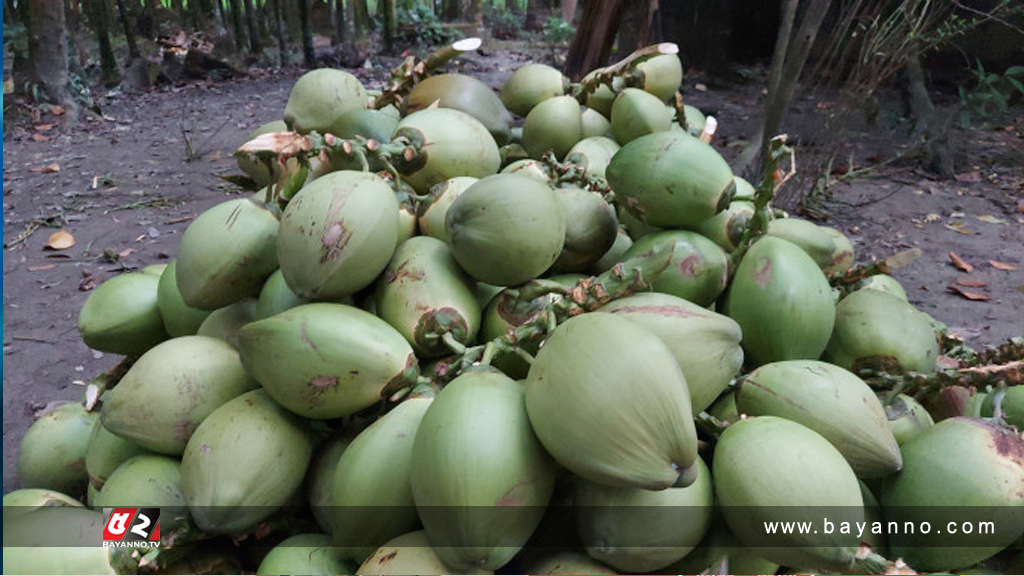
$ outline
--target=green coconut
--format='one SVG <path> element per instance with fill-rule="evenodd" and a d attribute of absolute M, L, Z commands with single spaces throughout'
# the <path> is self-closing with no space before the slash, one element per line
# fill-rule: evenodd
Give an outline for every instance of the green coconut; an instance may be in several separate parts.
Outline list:
<path fill-rule="evenodd" d="M 297 296 L 288 286 L 284 279 L 283 273 L 279 270 L 270 275 L 264 285 L 255 304 L 255 320 L 264 319 L 308 302 L 308 301 Z"/>
<path fill-rule="evenodd" d="M 175 338 L 156 347 L 139 359 L 128 371 L 116 387 L 106 393 L 102 409 L 102 424 L 111 432 L 155 452 L 172 455 L 181 455 L 191 435 L 203 420 L 221 405 L 238 396 L 257 387 L 257 383 L 245 371 L 234 348 L 222 340 L 199 335 Z"/>
<path fill-rule="evenodd" d="M 909 301 L 905 290 L 897 280 L 891 276 L 883 274 L 876 274 L 868 277 L 860 281 L 855 285 L 858 290 L 877 290 L 891 294 L 905 301 Z"/>
<path fill-rule="evenodd" d="M 452 350 L 441 338 L 446 332 L 462 344 L 472 343 L 480 326 L 480 306 L 476 299 L 476 288 L 475 284 L 456 262 L 449 245 L 428 236 L 419 236 L 402 243 L 379 279 L 374 293 L 377 301 L 376 314 L 393 327 L 412 344 L 418 358 L 424 359 L 451 354 Z"/>
<path fill-rule="evenodd" d="M 137 568 L 138 562 L 131 559 L 132 549 L 125 548 L 119 549 L 103 547 L 101 541 L 105 519 L 101 512 L 79 507 L 46 506 L 19 516 L 3 525 L 3 574 L 80 575 L 84 574 L 111 575 L 122 573 L 130 573 Z"/>
<path fill-rule="evenodd" d="M 398 233 L 396 241 L 396 247 L 417 234 L 417 211 L 416 200 L 406 191 L 396 192 L 396 197 L 399 207 Z"/>
<path fill-rule="evenodd" d="M 619 227 L 616 234 L 615 240 L 611 247 L 590 267 L 589 272 L 596 275 L 611 269 L 614 265 L 623 261 L 623 257 L 632 245 L 633 241 L 624 228 Z"/>
<path fill-rule="evenodd" d="M 83 507 L 82 503 L 68 495 L 52 490 L 37 488 L 22 488 L 11 491 L 3 496 L 3 521 L 5 525 L 20 516 L 28 513 L 39 508 L 64 506 Z"/>
<path fill-rule="evenodd" d="M 655 96 L 663 102 L 672 98 L 679 89 L 683 78 L 683 69 L 681 60 L 677 54 L 662 54 L 647 59 L 637 64 L 637 70 L 643 75 L 641 85 L 644 90 Z"/>
<path fill-rule="evenodd" d="M 21 488 L 41 488 L 72 495 L 82 495 L 89 481 L 85 461 L 90 435 L 98 419 L 98 413 L 87 411 L 81 403 L 64 403 L 46 410 L 27 430 L 19 445 L 17 459 L 17 474 Z"/>
<path fill-rule="evenodd" d="M 612 85 L 614 90 L 606 84 L 602 83 L 592 92 L 587 95 L 585 103 L 586 106 L 597 111 L 605 117 L 610 119 L 612 106 L 617 94 L 625 88 L 625 79 L 616 76 L 612 81 Z M 597 71 L 592 71 L 585 76 L 582 81 L 584 83 L 588 82 Z"/>
<path fill-rule="evenodd" d="M 778 218 L 769 223 L 766 234 L 788 240 L 801 247 L 810 255 L 826 274 L 832 274 L 843 273 L 854 264 L 854 254 L 852 245 L 846 237 L 836 229 L 818 225 L 806 220 L 795 218 Z"/>
<path fill-rule="evenodd" d="M 176 269 L 176 260 L 170 263 L 161 275 L 158 285 L 157 302 L 159 310 L 166 332 L 172 337 L 186 336 L 195 334 L 205 319 L 210 315 L 211 311 L 191 307 L 186 304 L 177 286 Z"/>
<path fill-rule="evenodd" d="M 877 290 L 857 290 L 836 304 L 835 326 L 823 358 L 856 373 L 861 366 L 881 363 L 886 365 L 894 363 L 906 370 L 933 374 L 939 350 L 936 336 L 928 317 L 918 311 L 914 306 L 894 295 Z"/>
<path fill-rule="evenodd" d="M 356 566 L 344 560 L 339 549 L 332 546 L 331 537 L 325 534 L 309 533 L 295 535 L 287 538 L 271 550 L 257 568 L 256 574 L 261 575 L 301 574 L 306 575 L 341 575 L 354 574 Z"/>
<path fill-rule="evenodd" d="M 751 552 L 736 539 L 720 516 L 716 515 L 708 532 L 697 548 L 680 560 L 665 568 L 661 572 L 673 574 L 714 574 L 718 573 L 741 574 L 777 574 L 779 565 L 759 557 Z M 720 573 L 719 568 L 723 568 Z"/>
<path fill-rule="evenodd" d="M 613 135 L 610 121 L 598 111 L 586 107 L 581 111 L 582 133 L 583 140 L 594 137 L 605 137 L 609 139 L 613 138 Z"/>
<path fill-rule="evenodd" d="M 561 551 L 542 556 L 525 565 L 522 571 L 538 575 L 576 575 L 580 574 L 595 575 L 614 575 L 619 573 L 586 555 L 575 551 Z"/>
<path fill-rule="evenodd" d="M 182 488 L 192 519 L 201 530 L 211 533 L 232 533 L 248 530 L 269 516 L 289 500 L 302 481 L 311 458 L 312 446 L 305 424 L 300 419 L 277 404 L 262 390 L 254 390 L 225 403 L 203 421 L 192 436 L 183 454 L 181 466 Z"/>
<path fill-rule="evenodd" d="M 578 188 L 557 188 L 556 192 L 565 218 L 565 238 L 562 250 L 549 271 L 555 273 L 584 272 L 606 253 L 614 243 L 618 229 L 618 225 L 614 209 L 598 194 Z"/>
<path fill-rule="evenodd" d="M 257 319 L 256 307 L 257 301 L 251 298 L 247 298 L 212 312 L 202 324 L 196 334 L 200 336 L 213 337 L 224 341 L 237 348 L 237 333 L 240 328 Z"/>
<path fill-rule="evenodd" d="M 921 434 L 934 424 L 934 420 L 928 412 L 918 401 L 911 397 L 900 394 L 884 407 L 889 425 L 897 442 L 901 446 Z"/>
<path fill-rule="evenodd" d="M 798 246 L 786 240 L 766 235 L 754 243 L 739 264 L 725 299 L 725 313 L 738 322 L 743 331 L 743 346 L 750 360 L 757 365 L 783 360 L 818 359 L 828 342 L 836 316 L 831 289 L 825 275 L 809 255 Z"/>
<path fill-rule="evenodd" d="M 124 461 L 134 456 L 149 453 L 148 450 L 132 441 L 114 434 L 105 428 L 100 421 L 97 421 L 90 436 L 86 452 L 86 469 L 88 474 L 90 485 L 98 491 L 103 485 L 111 473 Z"/>
<path fill-rule="evenodd" d="M 276 252 L 286 284 L 298 297 L 309 300 L 330 300 L 346 297 L 370 285 L 387 264 L 397 245 L 399 213 L 398 202 L 389 184 L 376 174 L 351 171 L 338 171 L 324 176 L 307 185 L 289 203 L 282 217 Z"/>
<path fill-rule="evenodd" d="M 830 262 L 822 270 L 827 274 L 831 275 L 844 274 L 852 268 L 855 263 L 855 252 L 852 243 L 849 238 L 840 231 L 834 228 L 828 227 L 823 227 L 826 234 L 830 236 L 833 242 L 833 248 Z"/>
<path fill-rule="evenodd" d="M 296 307 L 275 316 L 248 324 L 238 332 L 238 346 L 243 365 L 272 398 L 288 409 L 307 418 L 322 419 L 341 418 L 367 408 L 416 381 L 418 366 L 411 347 L 401 334 L 380 318 L 352 306 L 328 303 L 314 303 Z"/>
<path fill-rule="evenodd" d="M 236 159 L 239 169 L 253 180 L 259 188 L 263 188 L 280 179 L 283 167 L 275 165 L 273 171 L 269 170 L 266 164 L 255 159 L 247 154 L 237 154 Z M 277 120 L 260 125 L 246 136 L 245 143 L 265 134 L 290 131 L 283 120 Z"/>
<path fill-rule="evenodd" d="M 755 212 L 755 206 L 752 201 L 734 201 L 729 204 L 728 208 L 695 226 L 695 231 L 714 242 L 725 251 L 730 253 L 737 248 L 743 234 Z"/>
<path fill-rule="evenodd" d="M 575 144 L 583 138 L 582 113 L 578 101 L 570 96 L 556 96 L 545 100 L 536 105 L 528 114 L 523 125 L 523 137 L 522 144 L 532 159 L 540 159 L 543 154 L 551 150 L 558 159 L 562 159 Z"/>
<path fill-rule="evenodd" d="M 1024 386 L 1011 386 L 1005 390 L 1000 401 L 1000 412 L 1001 416 L 1007 423 L 1016 427 L 1021 430 L 1024 430 Z M 985 417 L 994 417 L 995 401 L 998 393 L 994 392 L 986 395 L 981 405 L 981 415 Z"/>
<path fill-rule="evenodd" d="M 89 294 L 78 315 L 77 326 L 85 345 L 97 350 L 130 356 L 137 356 L 168 338 L 158 304 L 158 288 L 160 277 L 151 274 L 129 273 L 113 277 L 105 281 Z"/>
<path fill-rule="evenodd" d="M 338 116 L 327 131 L 335 136 L 345 139 L 355 139 L 359 137 L 383 143 L 389 142 L 392 134 L 397 126 L 399 118 L 381 110 L 361 109 L 355 109 Z"/>
<path fill-rule="evenodd" d="M 684 104 L 685 128 L 679 127 L 689 134 L 696 137 L 700 135 L 704 128 L 706 123 L 706 117 L 700 109 L 688 104 Z"/>
<path fill-rule="evenodd" d="M 947 571 L 965 568 L 989 558 L 1015 542 L 1024 531 L 1024 442 L 1019 432 L 979 419 L 958 417 L 940 421 L 903 445 L 904 468 L 901 473 L 884 480 L 880 496 L 886 522 L 896 522 L 900 529 L 889 533 L 889 544 L 893 555 L 902 558 L 917 570 Z M 908 522 L 920 529 L 907 531 Z M 925 534 L 923 527 L 926 522 L 931 530 Z"/>
<path fill-rule="evenodd" d="M 495 570 L 507 564 L 520 550 L 537 527 L 552 495 L 556 467 L 534 434 L 525 407 L 523 386 L 494 369 L 463 373 L 444 387 L 427 410 L 416 433 L 410 469 L 412 493 L 431 546 L 445 564 L 460 572 L 474 569 Z"/>
<path fill-rule="evenodd" d="M 572 318 L 556 328 L 539 351 L 529 371 L 526 386 L 526 403 L 532 425 L 547 451 L 561 464 L 580 477 L 612 486 L 629 486 L 654 490 L 686 485 L 694 479 L 687 471 L 696 459 L 696 438 L 688 389 L 684 376 L 670 350 L 657 336 L 628 320 L 604 312 L 594 312 Z"/>
<path fill-rule="evenodd" d="M 615 139 L 620 145 L 624 145 L 644 135 L 660 132 L 666 132 L 671 129 L 673 121 L 673 111 L 657 97 L 643 90 L 636 88 L 626 88 L 616 97 L 611 110 L 611 129 Z"/>
<path fill-rule="evenodd" d="M 343 548 L 344 557 L 359 563 L 364 562 L 374 550 L 392 539 L 417 528 L 419 521 L 411 486 L 413 443 L 424 415 L 433 401 L 428 397 L 414 397 L 405 400 L 356 436 L 336 465 L 331 490 L 331 499 L 335 512 L 335 523 L 333 527 L 334 545 Z"/>
<path fill-rule="evenodd" d="M 687 487 L 653 491 L 636 488 L 615 488 L 584 480 L 578 481 L 573 500 L 580 539 L 591 557 L 618 570 L 628 573 L 644 573 L 660 570 L 684 557 L 697 546 L 711 525 L 714 507 L 711 473 L 699 457 L 695 462 L 697 473 L 695 482 Z"/>
<path fill-rule="evenodd" d="M 565 94 L 569 81 L 559 70 L 547 65 L 534 63 L 522 66 L 515 70 L 502 87 L 500 93 L 500 99 L 510 112 L 525 117 L 538 104 L 544 100 Z"/>
<path fill-rule="evenodd" d="M 420 194 L 424 194 L 434 185 L 447 179 L 460 176 L 468 176 L 480 178 L 497 173 L 502 162 L 497 144 L 484 125 L 468 114 L 454 109 L 438 108 L 416 111 L 402 119 L 392 136 L 392 141 L 403 137 L 419 152 L 408 157 L 402 157 L 391 160 L 404 181 Z"/>
<path fill-rule="evenodd" d="M 346 71 L 326 68 L 321 68 L 306 73 L 296 81 L 289 95 L 284 114 L 284 121 L 291 130 L 304 134 L 314 131 L 326 133 L 339 116 L 351 111 L 366 108 L 367 96 L 366 90 L 358 78 Z"/>
<path fill-rule="evenodd" d="M 166 456 L 150 454 L 133 456 L 124 462 L 114 471 L 95 497 L 91 507 L 99 509 L 129 505 L 139 507 L 151 507 L 160 509 L 160 521 L 162 534 L 167 534 L 186 525 L 188 521 L 187 508 L 181 485 L 181 465 L 179 460 Z"/>
<path fill-rule="evenodd" d="M 734 187 L 732 170 L 716 150 L 698 139 L 678 131 L 666 131 L 641 136 L 625 145 L 614 155 L 606 171 L 608 182 L 622 203 L 641 220 L 652 226 L 692 228 L 727 207 Z"/>
<path fill-rule="evenodd" d="M 565 296 L 556 292 L 550 292 L 532 299 L 524 301 L 515 289 L 503 289 L 491 299 L 484 310 L 480 338 L 481 342 L 488 342 L 505 335 L 510 331 L 523 325 L 548 310 L 551 305 L 562 300 Z M 529 370 L 529 364 L 521 357 L 515 354 L 502 354 L 493 359 L 492 365 L 511 377 L 517 379 L 525 378 Z M 578 274 L 560 274 L 544 279 L 559 284 L 568 289 L 576 285 L 585 276 Z M 539 348 L 542 341 L 541 336 L 520 341 L 516 344 L 529 354 L 535 354 Z"/>
<path fill-rule="evenodd" d="M 555 262 L 562 251 L 566 233 L 566 224 L 561 205 L 555 192 L 541 182 L 522 176 L 510 174 L 501 174 L 484 178 L 469 187 L 449 208 L 445 223 L 455 259 L 476 280 L 496 285 L 508 286 L 522 283 L 537 277 Z"/>
<path fill-rule="evenodd" d="M 814 566 L 837 571 L 852 571 L 858 550 L 857 532 L 845 533 L 835 529 L 830 533 L 766 532 L 766 522 L 811 522 L 817 528 L 823 528 L 822 521 L 826 519 L 834 524 L 864 522 L 864 503 L 857 477 L 843 456 L 822 436 L 801 424 L 773 416 L 761 416 L 740 420 L 730 425 L 720 437 L 714 451 L 714 488 L 719 508 L 730 530 L 753 553 L 770 561 L 787 566 Z"/>
<path fill-rule="evenodd" d="M 360 575 L 401 576 L 412 574 L 425 575 L 445 575 L 459 572 L 445 564 L 432 548 L 425 532 L 420 530 L 396 537 L 375 550 L 355 572 Z M 486 572 L 462 570 L 463 573 L 481 574 Z"/>
<path fill-rule="evenodd" d="M 257 296 L 266 278 L 278 267 L 276 250 L 279 222 L 278 215 L 271 209 L 248 198 L 242 198 L 220 203 L 205 211 L 189 225 L 182 237 L 175 272 L 177 286 L 186 306 L 214 311 L 244 298 Z"/>
<path fill-rule="evenodd" d="M 614 300 L 599 309 L 631 321 L 658 337 L 670 350 L 685 378 L 694 416 L 708 408 L 717 397 L 723 393 L 742 367 L 743 351 L 740 345 L 741 333 L 739 325 L 730 318 L 669 294 L 653 293 L 639 293 L 631 296 Z"/>
<path fill-rule="evenodd" d="M 708 306 L 716 300 L 726 288 L 729 278 L 730 261 L 725 251 L 710 240 L 695 232 L 678 230 L 672 230 L 648 234 L 637 240 L 622 257 L 623 261 L 644 254 L 648 254 L 662 247 L 671 247 L 672 255 L 668 268 L 657 277 L 651 285 L 654 291 L 674 295 L 702 306 Z"/>
<path fill-rule="evenodd" d="M 620 145 L 609 137 L 599 135 L 586 137 L 575 144 L 566 155 L 566 161 L 580 166 L 586 170 L 588 176 L 605 177 L 607 167 L 615 153 L 620 149 Z"/>
<path fill-rule="evenodd" d="M 878 478 L 898 472 L 903 464 L 898 444 L 889 426 L 885 410 L 871 389 L 859 377 L 839 367 L 816 360 L 791 360 L 762 365 L 745 377 L 736 392 L 737 407 L 740 412 L 752 416 L 775 416 L 797 422 L 819 433 L 835 446 L 860 478 Z"/>
<path fill-rule="evenodd" d="M 448 210 L 452 204 L 468 187 L 477 182 L 479 178 L 467 177 L 455 177 L 437 184 L 430 189 L 430 199 L 420 205 L 417 223 L 421 233 L 440 240 L 446 243 L 451 243 L 445 225 L 445 218 Z"/>
<path fill-rule="evenodd" d="M 347 449 L 353 438 L 350 434 L 341 433 L 334 436 L 318 449 L 312 461 L 308 483 L 309 487 L 309 506 L 317 525 L 323 533 L 330 534 L 334 532 L 336 511 L 334 504 L 333 491 L 334 479 L 338 461 Z"/>
<path fill-rule="evenodd" d="M 400 245 L 390 263 L 378 280 L 375 292 L 376 314 L 401 333 L 412 346 L 418 358 L 425 359 L 453 353 L 442 337 L 447 334 L 462 346 L 472 344 L 480 327 L 481 310 L 477 300 L 475 283 L 456 263 L 450 247 L 442 241 L 428 236 L 414 237 Z"/>
<path fill-rule="evenodd" d="M 514 162 L 503 168 L 500 173 L 505 174 L 516 174 L 532 178 L 541 182 L 547 185 L 553 185 L 554 181 L 554 176 L 551 168 L 544 163 L 540 161 L 532 159 L 522 159 Z"/>
<path fill-rule="evenodd" d="M 423 79 L 417 83 L 405 101 L 406 114 L 434 106 L 462 111 L 478 120 L 485 126 L 499 146 L 509 142 L 512 116 L 499 97 L 489 86 L 474 77 L 462 74 L 440 74 Z"/>

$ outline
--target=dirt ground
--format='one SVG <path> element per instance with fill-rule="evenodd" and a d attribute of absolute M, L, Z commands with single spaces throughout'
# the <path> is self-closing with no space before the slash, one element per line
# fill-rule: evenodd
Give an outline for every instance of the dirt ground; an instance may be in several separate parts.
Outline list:
<path fill-rule="evenodd" d="M 79 385 L 113 366 L 121 358 L 87 349 L 76 330 L 77 313 L 92 287 L 117 274 L 175 258 L 181 234 L 198 213 L 238 192 L 214 175 L 235 172 L 232 153 L 252 128 L 281 116 L 291 86 L 300 70 L 257 73 L 250 79 L 162 88 L 143 93 L 109 95 L 100 99 L 104 118 L 83 121 L 75 128 L 46 127 L 60 120 L 48 114 L 4 135 L 3 384 L 3 493 L 16 488 L 16 450 L 36 411 L 54 401 L 79 398 L 85 390 Z M 924 256 L 894 274 L 905 286 L 911 301 L 977 346 L 995 344 L 1024 330 L 1024 117 L 1011 117 L 994 128 L 956 130 L 964 162 L 955 181 L 938 181 L 914 167 L 894 165 L 840 174 L 826 192 L 812 197 L 809 205 L 852 238 L 860 261 L 919 246 Z M 715 114 L 722 123 L 715 143 L 727 158 L 734 158 L 755 129 L 762 95 L 758 84 L 698 89 L 699 77 L 687 77 L 683 86 L 689 102 Z M 463 69 L 497 86 L 525 57 L 515 53 L 495 52 L 466 58 Z M 846 143 L 858 167 L 893 150 L 889 139 L 865 132 Z M 75 246 L 60 251 L 46 250 L 47 239 L 61 227 L 74 236 Z M 798 103 L 789 121 L 794 126 L 821 106 L 810 97 Z M 950 251 L 975 267 L 970 275 L 951 266 Z M 961 289 L 985 300 L 972 300 L 947 290 L 958 282 Z M 365 79 L 382 73 L 359 70 Z"/>

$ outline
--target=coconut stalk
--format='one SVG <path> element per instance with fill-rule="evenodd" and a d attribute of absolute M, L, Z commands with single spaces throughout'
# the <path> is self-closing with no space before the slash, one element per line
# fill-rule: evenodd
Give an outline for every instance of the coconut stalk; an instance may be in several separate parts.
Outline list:
<path fill-rule="evenodd" d="M 422 61 L 410 55 L 391 71 L 391 79 L 374 102 L 373 108 L 380 109 L 390 104 L 400 104 L 418 83 L 449 61 L 463 53 L 476 50 L 483 43 L 480 38 L 471 37 L 460 40 L 437 50 Z"/>
<path fill-rule="evenodd" d="M 731 258 L 734 265 L 738 265 L 754 240 L 765 233 L 773 215 L 770 204 L 779 188 L 795 175 L 796 171 L 795 153 L 792 148 L 786 145 L 787 136 L 783 134 L 772 138 L 767 149 L 762 178 L 754 196 L 755 212 L 748 225 L 744 230 L 735 250 L 731 253 Z M 790 162 L 790 169 L 784 175 L 781 168 L 787 158 Z"/>
<path fill-rule="evenodd" d="M 622 78 L 626 80 L 625 87 L 642 87 L 642 79 L 635 74 L 638 65 L 644 61 L 655 56 L 678 54 L 679 50 L 678 45 L 671 43 L 662 43 L 638 49 L 621 61 L 606 67 L 599 68 L 590 73 L 584 80 L 577 84 L 571 84 L 567 93 L 577 99 L 581 104 L 585 104 L 588 96 L 592 94 L 602 85 L 606 85 L 614 91 L 613 82 L 614 78 Z"/>

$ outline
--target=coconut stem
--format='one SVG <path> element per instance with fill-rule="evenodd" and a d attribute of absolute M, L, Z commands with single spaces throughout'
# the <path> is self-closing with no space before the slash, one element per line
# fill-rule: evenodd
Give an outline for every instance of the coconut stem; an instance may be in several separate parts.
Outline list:
<path fill-rule="evenodd" d="M 644 61 L 655 56 L 670 54 L 678 54 L 679 48 L 675 43 L 661 43 L 641 48 L 637 50 L 622 60 L 612 65 L 594 70 L 578 84 L 571 84 L 567 93 L 577 99 L 581 104 L 585 104 L 588 96 L 592 94 L 602 85 L 607 85 L 614 90 L 612 83 L 615 78 L 623 78 L 627 80 L 626 86 L 640 86 L 643 80 L 642 74 L 638 75 L 634 74 L 638 65 Z"/>
<path fill-rule="evenodd" d="M 466 353 L 466 346 L 456 340 L 454 335 L 450 331 L 446 331 L 441 336 L 442 341 L 453 353 L 461 355 Z"/>
<path fill-rule="evenodd" d="M 466 348 L 462 355 L 451 362 L 452 368 L 444 373 L 435 375 L 435 380 L 441 384 L 449 381 L 476 364 L 489 365 L 494 357 L 504 354 L 516 354 L 531 364 L 534 358 L 519 346 L 520 342 L 543 339 L 561 323 L 572 317 L 595 310 L 612 300 L 630 295 L 650 288 L 652 282 L 668 267 L 672 254 L 672 246 L 664 246 L 615 266 L 598 276 L 583 279 L 570 289 L 545 280 L 534 280 L 519 288 L 518 300 L 524 302 L 545 294 L 559 293 L 565 296 L 547 304 L 546 309 L 536 314 L 524 323 L 484 345 Z"/>
<path fill-rule="evenodd" d="M 736 248 L 731 254 L 731 258 L 734 265 L 738 265 L 740 261 L 754 240 L 765 233 L 772 216 L 770 205 L 778 188 L 795 174 L 795 158 L 793 149 L 786 145 L 787 136 L 783 134 L 772 138 L 769 145 L 768 155 L 761 182 L 756 191 L 754 198 L 755 210 L 754 214 L 741 236 Z M 783 177 L 781 167 L 788 158 L 791 164 L 790 169 Z"/>
<path fill-rule="evenodd" d="M 564 162 L 559 162 L 553 151 L 549 151 L 542 155 L 540 161 L 546 165 L 553 175 L 557 185 L 569 185 L 601 194 L 607 202 L 614 204 L 615 200 L 614 193 L 606 179 L 589 173 L 585 168 L 568 160 Z"/>
<path fill-rule="evenodd" d="M 479 38 L 467 38 L 440 48 L 421 61 L 410 55 L 391 71 L 391 80 L 383 89 L 381 94 L 374 100 L 373 108 L 379 109 L 391 104 L 400 104 L 418 83 L 449 61 L 463 53 L 475 50 L 480 46 L 481 42 Z"/>

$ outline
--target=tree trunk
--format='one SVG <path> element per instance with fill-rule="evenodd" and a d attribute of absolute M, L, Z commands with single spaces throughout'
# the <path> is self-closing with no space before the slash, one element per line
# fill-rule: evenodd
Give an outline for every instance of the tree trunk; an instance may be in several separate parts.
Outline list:
<path fill-rule="evenodd" d="M 385 53 L 390 55 L 395 53 L 395 45 L 397 34 L 397 11 L 396 0 L 378 0 L 378 5 L 383 17 L 383 33 L 385 49 Z"/>
<path fill-rule="evenodd" d="M 577 0 L 562 0 L 561 7 L 561 17 L 566 22 L 572 24 L 574 20 L 577 6 Z"/>
<path fill-rule="evenodd" d="M 333 0 L 335 8 L 335 29 L 332 38 L 334 44 L 337 45 L 344 43 L 347 39 L 346 26 L 346 8 L 344 0 Z"/>
<path fill-rule="evenodd" d="M 653 7 L 651 0 L 633 0 L 624 7 L 618 32 L 617 43 L 617 50 L 619 57 L 624 57 L 639 48 L 652 44 L 651 13 Z"/>
<path fill-rule="evenodd" d="M 109 32 L 109 12 L 106 0 L 89 0 L 91 8 L 91 20 L 96 34 L 99 47 L 101 71 L 101 80 L 103 84 L 110 87 L 115 86 L 120 83 L 120 74 L 111 42 Z"/>
<path fill-rule="evenodd" d="M 46 101 L 64 106 L 68 122 L 75 122 L 77 115 L 75 102 L 68 91 L 68 58 L 64 6 L 63 0 L 34 0 L 29 3 L 29 58 L 34 82 L 39 88 L 39 96 Z"/>
<path fill-rule="evenodd" d="M 183 0 L 172 0 L 171 5 L 172 10 L 176 13 L 180 25 L 183 29 L 185 27 L 186 17 L 184 4 Z"/>
<path fill-rule="evenodd" d="M 577 80 L 589 71 L 606 64 L 610 55 L 626 0 L 592 0 L 585 5 L 581 22 L 570 46 L 567 57 L 564 72 L 570 79 Z"/>
<path fill-rule="evenodd" d="M 250 51 L 254 54 L 259 54 L 262 50 L 259 32 L 257 22 L 257 16 L 254 5 L 253 0 L 244 0 L 245 6 L 245 15 L 248 28 Z"/>
<path fill-rule="evenodd" d="M 308 0 L 297 0 L 302 34 L 302 44 L 305 66 L 310 69 L 314 69 L 316 65 L 315 51 L 314 51 L 312 30 L 310 25 Z"/>
<path fill-rule="evenodd" d="M 68 45 L 69 71 L 74 71 L 80 73 L 84 68 L 88 59 L 83 42 L 81 32 L 82 28 L 81 23 L 81 0 L 66 0 L 65 5 L 65 17 L 68 34 Z"/>
<path fill-rule="evenodd" d="M 241 0 L 230 0 L 230 7 L 233 27 L 235 48 L 237 53 L 241 53 L 244 49 L 246 41 L 243 22 L 243 18 L 241 6 Z"/>
<path fill-rule="evenodd" d="M 541 12 L 540 0 L 526 0 L 526 15 L 524 23 L 524 29 L 533 31 L 540 30 L 543 26 Z M 584 12 L 586 12 L 586 6 L 594 2 L 599 2 L 603 0 L 591 0 L 585 4 Z"/>
<path fill-rule="evenodd" d="M 285 31 L 281 11 L 281 0 L 270 0 L 272 6 L 275 34 L 278 43 L 279 57 L 279 63 L 282 68 L 287 65 L 287 43 L 285 35 Z"/>
<path fill-rule="evenodd" d="M 955 165 L 950 151 L 949 132 L 952 117 L 938 113 L 929 96 L 925 82 L 925 75 L 920 60 L 920 50 L 907 60 L 905 69 L 907 78 L 911 111 L 915 120 L 913 131 L 913 137 L 923 139 L 927 160 L 927 168 L 943 178 L 953 178 L 955 174 Z"/>
<path fill-rule="evenodd" d="M 762 164 L 766 159 L 766 154 L 770 140 L 779 132 L 784 114 L 788 109 L 796 88 L 799 77 L 809 55 L 818 31 L 830 7 L 830 0 L 809 0 L 796 33 L 782 48 L 784 55 L 784 62 L 778 53 L 773 57 L 771 77 L 776 74 L 774 69 L 778 64 L 782 69 L 775 90 L 769 90 L 766 102 L 765 122 L 761 140 L 761 150 Z M 783 28 L 787 25 L 783 20 Z M 790 10 L 789 6 L 783 10 Z"/>
<path fill-rule="evenodd" d="M 455 22 L 459 20 L 460 4 L 460 0 L 443 0 L 442 5 L 442 10 L 441 19 L 446 22 Z"/>
<path fill-rule="evenodd" d="M 355 36 L 356 40 L 365 38 L 371 26 L 371 22 L 368 9 L 367 0 L 349 0 L 353 7 L 353 20 Z"/>
<path fill-rule="evenodd" d="M 224 8 L 222 0 L 213 0 L 213 6 L 215 25 L 217 31 L 217 35 L 226 35 L 227 33 L 228 25 L 226 16 L 224 12 Z"/>
<path fill-rule="evenodd" d="M 137 22 L 138 26 L 137 33 L 144 37 L 151 39 L 155 37 L 156 7 L 159 1 L 155 0 L 145 0 L 143 7 L 141 11 L 141 16 Z"/>
<path fill-rule="evenodd" d="M 142 58 L 137 44 L 131 15 L 126 8 L 124 0 L 116 0 L 117 7 L 124 30 L 129 56 L 129 60 L 132 61 Z"/>

